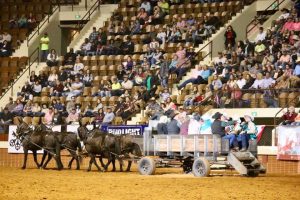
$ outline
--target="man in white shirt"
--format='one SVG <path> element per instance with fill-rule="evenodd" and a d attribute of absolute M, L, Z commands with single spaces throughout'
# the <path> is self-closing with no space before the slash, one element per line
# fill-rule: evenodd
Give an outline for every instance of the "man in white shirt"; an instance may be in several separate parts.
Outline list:
<path fill-rule="evenodd" d="M 272 77 L 270 77 L 270 73 L 268 72 L 267 72 L 264 79 L 263 78 L 262 87 L 264 89 L 266 89 L 275 84 L 275 80 L 272 79 Z"/>
<path fill-rule="evenodd" d="M 128 75 L 124 75 L 123 78 L 124 79 L 122 83 L 121 84 L 122 88 L 126 90 L 131 90 L 133 87 L 133 82 L 132 81 L 128 79 Z"/>
<path fill-rule="evenodd" d="M 42 87 L 40 83 L 38 82 L 40 81 L 35 81 L 35 82 L 32 87 L 33 95 L 34 96 L 40 96 L 42 89 Z"/>
<path fill-rule="evenodd" d="M 166 39 L 167 36 L 165 31 L 161 28 L 159 33 L 157 35 L 158 40 L 163 44 L 165 43 Z"/>
<path fill-rule="evenodd" d="M 258 42 L 260 39 L 260 41 L 264 41 L 266 37 L 266 33 L 264 31 L 263 27 L 259 27 L 259 32 L 256 37 L 255 42 Z"/>
<path fill-rule="evenodd" d="M 73 82 L 71 86 L 71 90 L 68 95 L 67 99 L 71 99 L 71 97 L 80 95 L 82 91 L 83 85 L 82 81 L 81 83 L 79 77 L 76 77 L 74 82 Z"/>
<path fill-rule="evenodd" d="M 107 107 L 107 112 L 106 112 L 104 117 L 103 120 L 102 124 L 111 124 L 113 120 L 115 117 L 114 113 L 112 111 L 111 107 Z"/>
<path fill-rule="evenodd" d="M 225 56 L 224 57 L 222 52 L 218 52 L 218 56 L 219 57 L 215 58 L 214 63 L 216 65 L 220 63 L 222 63 L 223 65 L 227 62 L 227 58 Z"/>
<path fill-rule="evenodd" d="M 236 82 L 239 88 L 240 88 L 241 90 L 246 83 L 246 81 L 241 74 L 240 76 L 239 74 L 238 79 Z"/>

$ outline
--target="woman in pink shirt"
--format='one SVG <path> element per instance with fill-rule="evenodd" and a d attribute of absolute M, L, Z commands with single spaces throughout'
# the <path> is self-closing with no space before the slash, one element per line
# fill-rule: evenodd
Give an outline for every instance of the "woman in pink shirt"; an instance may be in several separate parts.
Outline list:
<path fill-rule="evenodd" d="M 148 19 L 148 15 L 144 8 L 140 8 L 139 13 L 138 11 L 137 17 L 141 25 L 144 25 L 145 23 Z"/>
<path fill-rule="evenodd" d="M 184 30 L 186 27 L 186 21 L 182 19 L 180 18 L 182 17 L 179 17 L 177 23 L 176 22 L 176 27 L 180 29 L 180 30 Z"/>
<path fill-rule="evenodd" d="M 176 54 L 179 60 L 185 57 L 186 53 L 186 50 L 181 46 L 179 46 L 178 51 L 177 50 Z"/>
<path fill-rule="evenodd" d="M 53 109 L 51 106 L 48 110 L 49 111 L 45 113 L 45 115 L 42 120 L 43 122 L 43 124 L 47 125 L 51 125 L 53 121 L 54 114 Z"/>

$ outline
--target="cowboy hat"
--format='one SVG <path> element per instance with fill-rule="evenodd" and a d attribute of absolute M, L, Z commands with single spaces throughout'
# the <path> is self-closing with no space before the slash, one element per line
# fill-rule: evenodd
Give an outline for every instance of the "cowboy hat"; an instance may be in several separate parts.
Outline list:
<path fill-rule="evenodd" d="M 250 114 L 245 114 L 244 117 L 245 119 L 246 117 L 250 118 L 251 121 L 254 121 L 254 117 Z"/>
<path fill-rule="evenodd" d="M 221 112 L 217 112 L 211 117 L 214 119 L 220 119 L 223 114 L 219 113 Z"/>

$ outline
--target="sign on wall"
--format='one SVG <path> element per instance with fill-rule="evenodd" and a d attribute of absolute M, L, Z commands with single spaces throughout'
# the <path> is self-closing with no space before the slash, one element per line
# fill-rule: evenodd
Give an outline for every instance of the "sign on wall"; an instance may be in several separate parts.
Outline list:
<path fill-rule="evenodd" d="M 10 125 L 9 128 L 9 134 L 8 141 L 9 145 L 8 146 L 8 153 L 24 153 L 22 145 L 22 142 L 13 135 L 13 132 L 16 132 L 17 126 L 15 125 Z M 47 127 L 52 128 L 53 131 L 56 131 L 60 132 L 61 130 L 61 126 L 59 125 L 51 127 L 49 126 Z M 43 153 L 43 151 L 41 150 L 37 152 L 39 153 Z M 31 128 L 34 128 L 32 125 Z M 30 150 L 29 153 L 32 153 Z"/>
<path fill-rule="evenodd" d="M 107 129 L 107 133 L 112 134 L 119 135 L 123 134 L 134 135 L 143 135 L 143 127 L 141 126 L 130 126 L 126 125 L 128 126 L 108 126 Z"/>
<path fill-rule="evenodd" d="M 300 126 L 279 126 L 277 130 L 278 132 L 278 150 L 277 159 L 286 160 L 300 160 Z"/>

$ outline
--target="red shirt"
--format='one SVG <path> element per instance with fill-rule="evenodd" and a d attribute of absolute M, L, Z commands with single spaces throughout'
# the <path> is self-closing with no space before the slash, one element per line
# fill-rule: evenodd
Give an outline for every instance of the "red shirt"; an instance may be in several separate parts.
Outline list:
<path fill-rule="evenodd" d="M 296 117 L 297 117 L 297 113 L 293 112 L 293 113 L 288 112 L 286 113 L 282 116 L 283 120 L 291 121 L 294 122 Z"/>

